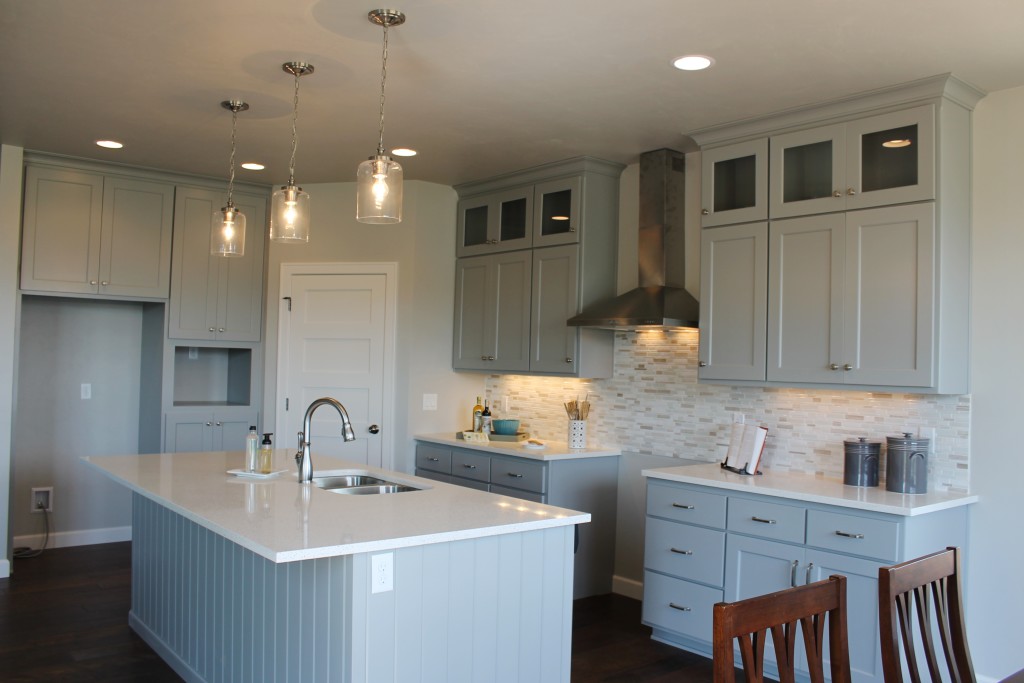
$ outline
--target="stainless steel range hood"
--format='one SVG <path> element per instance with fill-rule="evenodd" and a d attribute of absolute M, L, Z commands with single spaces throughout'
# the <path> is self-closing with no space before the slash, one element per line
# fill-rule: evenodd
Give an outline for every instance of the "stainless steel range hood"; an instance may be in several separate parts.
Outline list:
<path fill-rule="evenodd" d="M 668 148 L 642 153 L 639 164 L 639 287 L 611 299 L 597 302 L 567 321 L 567 325 L 613 329 L 633 329 L 641 327 L 698 327 L 699 302 L 685 290 L 685 237 L 684 233 L 685 155 Z"/>

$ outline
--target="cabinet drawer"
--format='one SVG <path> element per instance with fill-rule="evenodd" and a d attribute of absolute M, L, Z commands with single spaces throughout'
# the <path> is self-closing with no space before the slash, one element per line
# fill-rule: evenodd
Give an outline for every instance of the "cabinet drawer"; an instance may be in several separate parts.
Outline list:
<path fill-rule="evenodd" d="M 545 465 L 541 462 L 528 461 L 516 458 L 503 458 L 493 457 L 491 461 L 490 482 L 500 487 L 510 487 L 542 494 L 545 490 Z"/>
<path fill-rule="evenodd" d="M 805 530 L 805 508 L 739 498 L 729 498 L 727 530 L 795 543 L 803 543 Z"/>
<path fill-rule="evenodd" d="M 647 514 L 685 522 L 718 528 L 725 528 L 726 516 L 726 496 L 702 492 L 649 480 L 647 504 Z"/>
<path fill-rule="evenodd" d="M 645 567 L 678 577 L 722 587 L 724 568 L 725 544 L 725 532 L 649 517 L 646 521 L 645 556 Z"/>
<path fill-rule="evenodd" d="M 467 478 L 483 482 L 488 482 L 490 477 L 490 456 L 469 451 L 455 450 L 451 454 L 452 470 L 453 476 Z"/>
<path fill-rule="evenodd" d="M 447 474 L 451 472 L 452 451 L 446 448 L 421 443 L 417 444 L 415 454 L 416 468 Z"/>
<path fill-rule="evenodd" d="M 453 479 L 450 475 L 434 471 L 417 468 L 415 471 L 416 476 L 431 480 L 446 483 L 452 483 Z"/>
<path fill-rule="evenodd" d="M 490 493 L 499 494 L 530 501 L 538 503 L 544 503 L 544 494 L 537 492 L 524 490 L 492 484 L 489 488 Z"/>
<path fill-rule="evenodd" d="M 807 545 L 852 554 L 892 561 L 896 560 L 898 555 L 899 527 L 898 522 L 816 510 L 809 510 L 807 516 Z"/>
<path fill-rule="evenodd" d="M 486 482 L 454 476 L 450 476 L 450 483 L 456 485 L 472 489 L 483 491 L 489 491 L 489 484 Z"/>
<path fill-rule="evenodd" d="M 644 582 L 644 592 L 642 620 L 645 624 L 700 639 L 707 642 L 711 642 L 713 623 L 713 604 L 723 601 L 723 591 L 698 585 L 691 582 L 662 575 L 646 570 Z"/>

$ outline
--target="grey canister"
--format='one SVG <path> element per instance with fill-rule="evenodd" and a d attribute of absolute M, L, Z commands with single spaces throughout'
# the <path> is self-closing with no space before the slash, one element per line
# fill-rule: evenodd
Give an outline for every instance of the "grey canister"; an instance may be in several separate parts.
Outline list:
<path fill-rule="evenodd" d="M 879 485 L 879 462 L 881 446 L 881 440 L 869 440 L 864 437 L 844 440 L 844 484 L 851 486 L 870 487 Z"/>
<path fill-rule="evenodd" d="M 886 490 L 897 493 L 918 494 L 927 493 L 927 458 L 929 447 L 929 439 L 915 438 L 912 433 L 906 432 L 901 435 L 887 437 Z"/>

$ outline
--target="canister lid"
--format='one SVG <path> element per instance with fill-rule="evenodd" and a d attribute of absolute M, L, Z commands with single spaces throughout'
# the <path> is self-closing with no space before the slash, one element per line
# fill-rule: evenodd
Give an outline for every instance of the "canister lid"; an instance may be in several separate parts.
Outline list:
<path fill-rule="evenodd" d="M 844 440 L 844 448 L 846 452 L 853 453 L 878 453 L 881 447 L 882 441 L 865 437 L 857 437 L 855 438 L 849 438 Z"/>
<path fill-rule="evenodd" d="M 892 447 L 903 447 L 917 449 L 926 449 L 929 444 L 929 439 L 916 437 L 912 432 L 904 432 L 900 435 L 886 436 L 887 446 Z"/>

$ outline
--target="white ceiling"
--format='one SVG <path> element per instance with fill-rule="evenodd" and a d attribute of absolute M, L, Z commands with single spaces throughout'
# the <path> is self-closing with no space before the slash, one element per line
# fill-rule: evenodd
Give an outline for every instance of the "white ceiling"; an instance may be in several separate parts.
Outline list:
<path fill-rule="evenodd" d="M 687 148 L 687 131 L 948 72 L 987 92 L 1024 84 L 1024 0 L 561 0 L 400 0 L 408 23 L 390 30 L 385 147 L 415 147 L 421 155 L 402 161 L 407 178 L 453 184 L 581 154 L 630 163 L 643 151 L 662 147 Z M 280 69 L 284 61 L 310 61 L 317 71 L 301 80 L 297 183 L 353 180 L 357 164 L 376 150 L 382 30 L 365 19 L 371 4 L 335 0 L 0 0 L 0 141 L 31 149 L 221 177 L 227 174 L 231 114 L 218 105 L 229 97 L 246 100 L 252 109 L 239 115 L 239 159 L 266 162 L 263 173 L 242 172 L 242 179 L 271 184 L 287 180 L 293 78 Z M 670 68 L 670 59 L 685 53 L 705 53 L 717 60 L 708 71 L 687 73 Z M 92 141 L 110 137 L 127 143 L 118 153 L 97 148 Z"/>

